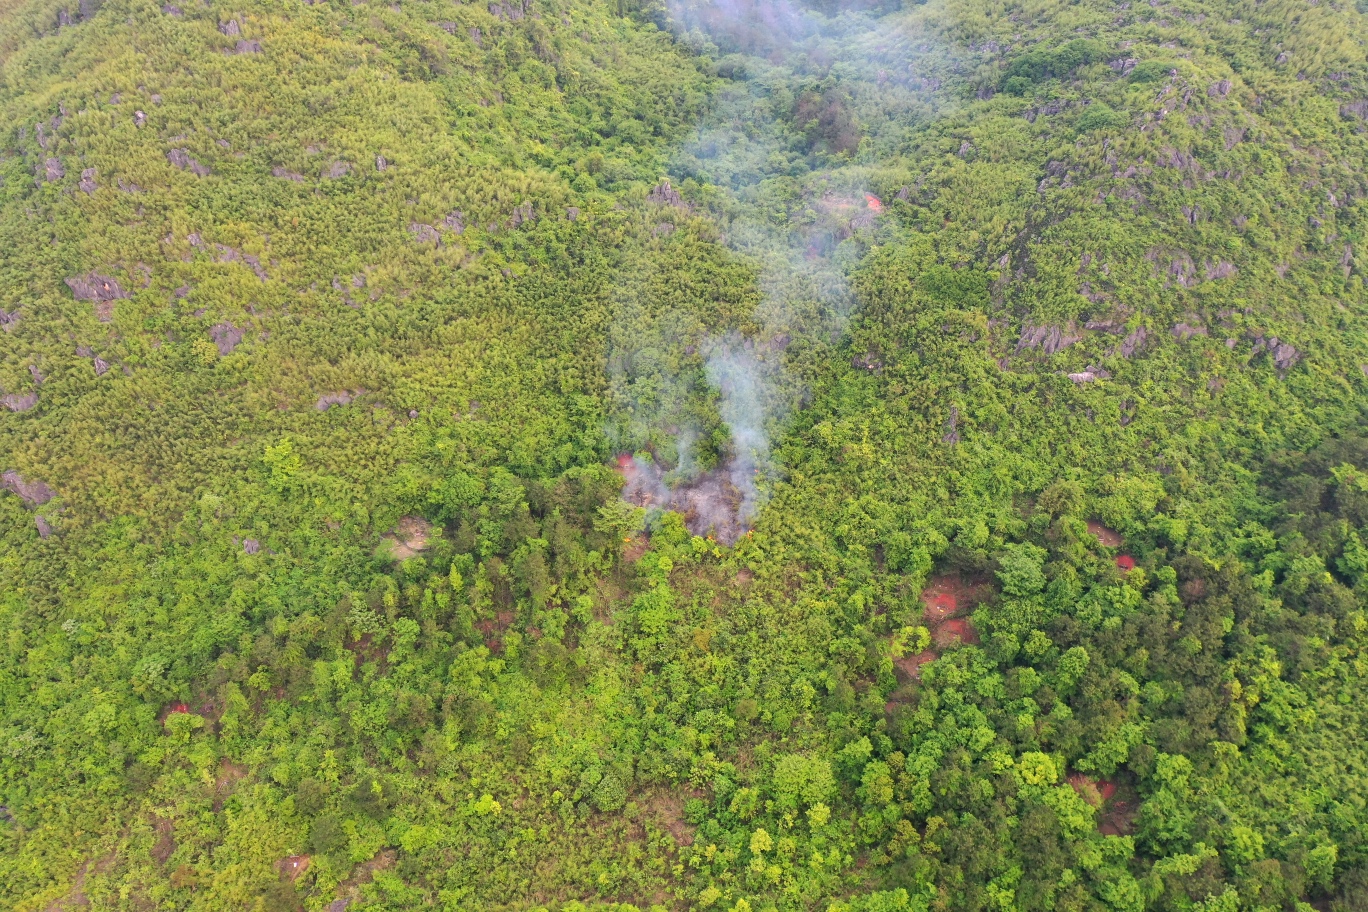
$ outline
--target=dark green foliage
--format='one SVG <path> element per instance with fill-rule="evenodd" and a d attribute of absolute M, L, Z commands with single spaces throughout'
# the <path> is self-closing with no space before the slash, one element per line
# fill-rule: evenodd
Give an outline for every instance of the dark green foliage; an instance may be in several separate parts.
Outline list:
<path fill-rule="evenodd" d="M 1100 41 L 1085 39 L 1074 39 L 1058 47 L 1047 50 L 1032 50 L 1012 60 L 1003 73 L 1003 88 L 1007 93 L 1017 95 L 1024 94 L 1031 86 L 1052 79 L 1065 77 L 1082 67 L 1102 59 L 1108 50 Z"/>

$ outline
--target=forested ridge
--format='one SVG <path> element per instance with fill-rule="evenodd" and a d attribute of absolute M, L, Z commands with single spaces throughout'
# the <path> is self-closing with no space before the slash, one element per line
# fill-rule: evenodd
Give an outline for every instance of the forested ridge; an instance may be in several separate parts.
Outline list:
<path fill-rule="evenodd" d="M 703 0 L 397 0 L 0 0 L 0 905 L 18 910 L 669 910 L 879 912 L 946 910 L 1368 910 L 1368 584 L 1367 13 L 1332 0 L 928 0 L 924 4 Z"/>

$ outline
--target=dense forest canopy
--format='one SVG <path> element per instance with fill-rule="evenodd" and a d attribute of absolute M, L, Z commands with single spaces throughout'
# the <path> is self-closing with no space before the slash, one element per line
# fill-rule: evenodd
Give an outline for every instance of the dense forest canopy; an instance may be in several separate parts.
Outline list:
<path fill-rule="evenodd" d="M 948 910 L 1368 911 L 1368 238 L 1368 12 L 1338 0 L 928 0 L 922 3 L 773 0 L 179 0 L 0 0 L 0 905 L 17 910 L 665 910 L 877 912 Z"/>

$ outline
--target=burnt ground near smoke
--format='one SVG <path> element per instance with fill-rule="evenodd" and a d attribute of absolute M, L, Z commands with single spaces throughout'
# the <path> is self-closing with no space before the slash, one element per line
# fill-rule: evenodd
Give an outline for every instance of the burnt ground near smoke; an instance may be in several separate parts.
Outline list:
<path fill-rule="evenodd" d="M 683 516 L 686 526 L 692 534 L 712 538 L 725 545 L 732 545 L 749 531 L 749 517 L 745 516 L 743 492 L 733 483 L 734 467 L 727 461 L 685 482 L 671 486 L 666 483 L 664 470 L 653 460 L 622 453 L 617 460 L 616 469 L 624 479 L 623 498 L 634 505 L 649 509 L 671 510 Z"/>

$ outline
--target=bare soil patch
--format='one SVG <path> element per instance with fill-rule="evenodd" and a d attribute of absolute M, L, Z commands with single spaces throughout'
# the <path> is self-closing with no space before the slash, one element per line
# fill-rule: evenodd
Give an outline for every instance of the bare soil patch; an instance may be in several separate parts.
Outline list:
<path fill-rule="evenodd" d="M 164 866 L 176 849 L 176 843 L 174 837 L 174 825 L 170 819 L 158 817 L 155 821 L 155 828 L 158 834 L 158 839 L 151 851 L 152 857 L 158 864 Z"/>
<path fill-rule="evenodd" d="M 1113 836 L 1131 835 L 1134 831 L 1134 820 L 1138 810 L 1138 800 L 1117 798 L 1111 801 L 1106 805 L 1098 820 L 1098 830 L 1102 835 Z"/>
<path fill-rule="evenodd" d="M 393 866 L 397 856 L 395 850 L 384 850 L 365 862 L 361 863 L 354 868 L 349 876 L 338 885 L 336 898 L 327 908 L 332 912 L 344 912 L 348 905 L 359 900 L 361 886 L 373 881 L 375 872 L 388 869 Z"/>
<path fill-rule="evenodd" d="M 311 857 L 307 855 L 292 855 L 280 861 L 278 865 L 281 874 L 294 881 L 308 869 L 311 863 Z"/>
<path fill-rule="evenodd" d="M 1087 522 L 1087 530 L 1098 539 L 1099 543 L 1105 547 L 1112 548 L 1123 546 L 1124 540 L 1120 533 L 1106 526 L 1097 520 L 1091 520 Z"/>
<path fill-rule="evenodd" d="M 938 652 L 929 649 L 916 654 L 894 660 L 895 672 L 899 677 L 914 680 L 919 680 L 921 667 L 926 664 L 938 658 Z"/>
<path fill-rule="evenodd" d="M 1098 831 L 1103 835 L 1130 835 L 1134 830 L 1134 819 L 1138 809 L 1138 799 L 1133 790 L 1108 779 L 1095 779 L 1082 773 L 1075 772 L 1069 775 L 1067 781 L 1083 800 L 1098 811 L 1097 820 Z"/>
<path fill-rule="evenodd" d="M 214 786 L 215 794 L 213 805 L 215 812 L 221 811 L 227 798 L 234 790 L 236 784 L 248 774 L 248 767 L 225 759 L 221 764 Z"/>
<path fill-rule="evenodd" d="M 381 537 L 387 542 L 390 556 L 397 561 L 403 561 L 415 556 L 427 548 L 429 539 L 432 534 L 432 525 L 425 519 L 415 516 L 406 516 L 401 519 L 393 530 Z"/>
<path fill-rule="evenodd" d="M 929 580 L 921 595 L 924 608 L 923 619 L 928 626 L 935 626 L 945 619 L 968 612 L 990 596 L 993 590 L 990 582 L 982 578 L 966 578 L 956 574 L 942 574 L 933 577 Z"/>
<path fill-rule="evenodd" d="M 937 626 L 933 632 L 933 641 L 938 648 L 942 650 L 958 645 L 976 645 L 981 641 L 970 619 L 963 617 L 946 619 Z"/>

